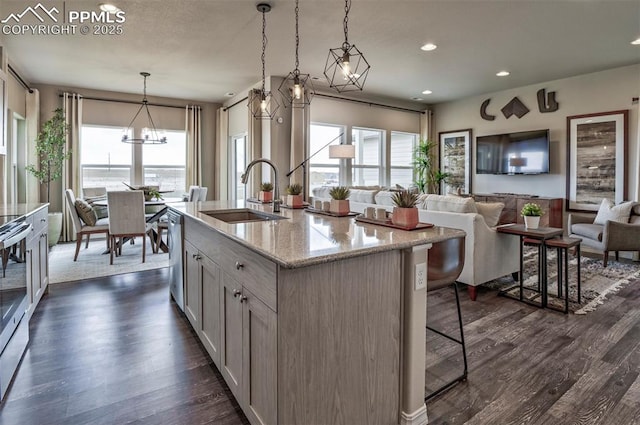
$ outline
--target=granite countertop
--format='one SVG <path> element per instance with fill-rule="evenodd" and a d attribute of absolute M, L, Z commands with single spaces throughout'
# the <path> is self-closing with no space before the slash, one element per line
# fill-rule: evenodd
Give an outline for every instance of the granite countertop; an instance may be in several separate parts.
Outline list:
<path fill-rule="evenodd" d="M 30 214 L 48 205 L 48 203 L 20 203 L 22 204 L 4 205 L 0 205 L 0 216 L 10 216 L 15 215 L 19 216 L 26 215 Z"/>
<path fill-rule="evenodd" d="M 272 206 L 236 201 L 208 201 L 193 203 L 188 202 L 167 204 L 170 208 L 195 219 L 216 231 L 286 268 L 296 268 L 379 252 L 409 248 L 414 246 L 432 243 L 466 235 L 464 231 L 450 228 L 436 227 L 423 230 L 404 231 L 382 226 L 356 222 L 354 217 L 335 217 L 310 213 L 300 209 L 295 210 L 282 208 L 279 215 L 287 218 L 280 220 L 230 224 L 214 218 L 201 212 L 238 208 L 247 208 L 272 213 Z"/>

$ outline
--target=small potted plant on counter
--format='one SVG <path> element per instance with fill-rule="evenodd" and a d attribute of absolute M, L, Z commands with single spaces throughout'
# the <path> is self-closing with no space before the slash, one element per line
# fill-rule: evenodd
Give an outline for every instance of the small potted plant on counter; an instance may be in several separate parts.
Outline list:
<path fill-rule="evenodd" d="M 539 205 L 535 203 L 526 203 L 523 207 L 521 211 L 521 215 L 523 216 L 525 223 L 525 227 L 528 229 L 537 229 L 539 226 L 540 217 L 543 215 L 543 211 Z"/>
<path fill-rule="evenodd" d="M 419 222 L 418 211 L 416 204 L 418 200 L 418 193 L 411 193 L 405 190 L 406 191 L 395 192 L 392 196 L 392 200 L 395 206 L 394 207 L 392 215 L 392 222 L 394 225 L 410 229 L 415 228 Z"/>
<path fill-rule="evenodd" d="M 330 202 L 330 212 L 335 214 L 342 215 L 348 215 L 350 211 L 350 206 L 348 198 L 350 191 L 347 187 L 342 186 L 338 186 L 332 188 L 329 193 L 332 198 Z"/>
<path fill-rule="evenodd" d="M 287 198 L 287 206 L 294 208 L 299 208 L 303 207 L 303 202 L 302 195 L 300 195 L 302 191 L 302 185 L 297 183 L 292 183 L 286 188 Z"/>
<path fill-rule="evenodd" d="M 267 203 L 267 202 L 271 202 L 273 199 L 273 193 L 272 195 L 273 188 L 273 184 L 269 182 L 264 182 L 260 184 L 260 190 L 258 194 L 258 197 L 259 201 Z"/>

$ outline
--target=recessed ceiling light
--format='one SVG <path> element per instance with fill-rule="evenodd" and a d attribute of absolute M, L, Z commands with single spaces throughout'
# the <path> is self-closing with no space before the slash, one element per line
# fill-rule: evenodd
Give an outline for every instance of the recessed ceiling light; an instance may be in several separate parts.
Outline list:
<path fill-rule="evenodd" d="M 417 101 L 421 101 L 424 99 L 417 97 L 413 97 L 410 99 Z"/>
<path fill-rule="evenodd" d="M 432 43 L 428 43 L 421 46 L 421 50 L 426 51 L 432 51 L 436 49 L 437 47 L 438 46 Z"/>
<path fill-rule="evenodd" d="M 228 92 L 224 94 L 226 95 L 224 96 L 230 97 L 235 96 L 235 93 L 233 92 Z"/>
<path fill-rule="evenodd" d="M 640 38 L 637 39 L 631 42 L 632 45 L 640 45 Z"/>
<path fill-rule="evenodd" d="M 315 76 L 311 76 L 311 79 L 314 80 L 320 80 L 320 77 Z"/>
<path fill-rule="evenodd" d="M 506 71 L 502 70 L 504 71 L 499 71 L 499 72 L 495 74 L 500 77 L 511 75 L 510 74 L 510 72 Z"/>
<path fill-rule="evenodd" d="M 108 3 L 101 3 L 99 6 L 100 10 L 110 13 L 115 13 L 121 10 L 116 6 L 112 4 Z"/>
<path fill-rule="evenodd" d="M 430 90 L 426 90 L 422 91 L 422 93 L 423 94 L 427 95 L 432 94 L 432 91 Z"/>

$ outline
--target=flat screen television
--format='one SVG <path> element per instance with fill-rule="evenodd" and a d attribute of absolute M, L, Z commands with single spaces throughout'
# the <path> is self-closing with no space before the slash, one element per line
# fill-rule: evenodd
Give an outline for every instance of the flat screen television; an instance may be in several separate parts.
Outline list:
<path fill-rule="evenodd" d="M 549 173 L 549 129 L 530 131 L 482 136 L 476 137 L 476 174 L 505 174 L 509 175 L 522 174 L 540 174 Z"/>

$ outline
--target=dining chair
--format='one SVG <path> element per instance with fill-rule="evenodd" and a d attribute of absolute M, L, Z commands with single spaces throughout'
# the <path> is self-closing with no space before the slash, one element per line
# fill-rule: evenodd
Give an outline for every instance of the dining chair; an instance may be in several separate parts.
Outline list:
<path fill-rule="evenodd" d="M 208 187 L 202 187 L 201 185 L 199 192 L 199 194 L 198 201 L 202 202 L 206 201 L 206 199 L 208 191 Z"/>
<path fill-rule="evenodd" d="M 87 237 L 85 249 L 88 248 L 89 240 L 91 234 L 95 234 L 104 233 L 107 240 L 107 248 L 109 248 L 109 218 L 103 218 L 99 219 L 92 225 L 90 225 L 82 222 L 78 214 L 76 207 L 76 199 L 72 189 L 66 189 L 65 192 L 69 213 L 70 213 L 76 234 L 76 248 L 74 257 L 74 261 L 76 261 L 78 256 L 83 237 L 86 235 Z"/>
<path fill-rule="evenodd" d="M 199 201 L 200 193 L 200 187 L 195 185 L 191 185 L 189 189 L 187 201 L 190 202 L 195 202 Z"/>
<path fill-rule="evenodd" d="M 123 241 L 124 237 L 133 238 L 137 236 L 142 236 L 142 262 L 145 262 L 146 247 L 145 236 L 148 235 L 153 247 L 154 241 L 150 228 L 147 224 L 145 218 L 145 213 L 144 192 L 135 190 L 137 191 L 111 191 L 107 193 L 109 216 L 109 234 L 111 239 L 110 246 L 110 264 L 113 264 L 113 260 L 114 254 L 119 255 L 122 249 Z"/>

